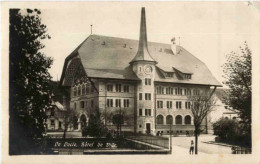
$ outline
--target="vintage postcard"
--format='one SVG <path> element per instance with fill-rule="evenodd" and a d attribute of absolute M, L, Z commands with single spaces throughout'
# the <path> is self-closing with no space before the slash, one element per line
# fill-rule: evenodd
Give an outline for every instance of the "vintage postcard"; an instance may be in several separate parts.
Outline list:
<path fill-rule="evenodd" d="M 252 2 L 122 2 L 44 2 L 2 2 L 1 11 L 1 70 L 2 102 L 1 106 L 2 126 L 2 163 L 160 163 L 259 163 L 259 83 L 260 21 L 260 2 Z"/>

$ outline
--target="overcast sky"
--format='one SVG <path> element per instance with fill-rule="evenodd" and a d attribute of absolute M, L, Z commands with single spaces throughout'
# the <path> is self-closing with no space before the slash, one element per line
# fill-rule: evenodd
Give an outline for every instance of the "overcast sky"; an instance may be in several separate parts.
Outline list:
<path fill-rule="evenodd" d="M 223 79 L 222 77 L 223 73 L 221 66 L 225 61 L 225 55 L 232 51 L 239 51 L 238 47 L 247 41 L 250 47 L 253 51 L 259 43 L 260 37 L 260 33 L 259 22 L 256 21 L 260 13 L 251 5 L 245 2 L 163 2 L 138 3 L 134 2 L 127 3 L 123 2 L 83 3 L 63 3 L 65 2 L 54 5 L 50 4 L 44 5 L 40 5 L 42 9 L 42 22 L 48 26 L 48 32 L 52 38 L 45 42 L 46 47 L 43 51 L 49 56 L 54 57 L 54 62 L 50 71 L 55 81 L 60 78 L 65 58 L 90 34 L 90 25 L 93 24 L 93 34 L 134 39 L 138 40 L 139 34 L 141 7 L 146 7 L 146 21 L 147 25 L 148 41 L 166 43 L 170 43 L 172 37 L 180 37 L 180 43 L 183 47 L 205 63 L 216 78 L 222 83 Z"/>

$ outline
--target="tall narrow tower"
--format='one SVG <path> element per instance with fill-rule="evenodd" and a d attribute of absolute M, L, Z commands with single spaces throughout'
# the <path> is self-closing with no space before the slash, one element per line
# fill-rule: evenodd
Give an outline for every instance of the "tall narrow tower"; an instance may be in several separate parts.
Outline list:
<path fill-rule="evenodd" d="M 155 66 L 157 63 L 150 54 L 148 48 L 147 38 L 146 25 L 145 8 L 142 8 L 141 15 L 140 31 L 139 44 L 138 50 L 136 55 L 132 60 L 130 63 L 132 67 L 133 70 L 139 79 L 141 79 L 137 86 L 137 121 L 137 132 L 155 134 L 154 103 L 154 78 Z"/>

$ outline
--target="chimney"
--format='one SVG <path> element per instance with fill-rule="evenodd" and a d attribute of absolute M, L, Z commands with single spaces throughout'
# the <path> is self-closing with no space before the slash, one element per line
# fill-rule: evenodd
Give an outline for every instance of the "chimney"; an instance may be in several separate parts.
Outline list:
<path fill-rule="evenodd" d="M 172 43 L 171 48 L 171 49 L 174 55 L 177 55 L 177 50 L 176 45 L 175 38 L 174 36 L 171 40 Z"/>
<path fill-rule="evenodd" d="M 140 31 L 139 44 L 138 51 L 136 55 L 132 61 L 131 60 L 130 64 L 137 61 L 149 61 L 157 63 L 150 55 L 149 51 L 148 50 L 147 36 L 146 27 L 146 23 L 145 8 L 143 7 L 142 6 L 141 15 Z"/>

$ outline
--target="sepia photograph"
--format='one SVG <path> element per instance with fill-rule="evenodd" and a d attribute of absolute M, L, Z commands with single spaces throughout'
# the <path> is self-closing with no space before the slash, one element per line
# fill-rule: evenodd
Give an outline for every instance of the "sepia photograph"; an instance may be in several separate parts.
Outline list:
<path fill-rule="evenodd" d="M 131 158 L 135 158 L 132 163 L 148 163 L 171 163 L 176 159 L 176 163 L 236 163 L 240 162 L 259 163 L 259 158 L 254 158 L 259 152 L 259 95 L 260 9 L 260 3 L 247 1 L 233 2 L 122 2 L 113 2 L 2 2 L 1 21 L 1 37 L 3 41 L 1 51 L 2 125 L 2 147 L 3 163 L 43 163 L 58 156 L 66 157 L 73 156 L 79 159 L 75 161 L 64 161 L 64 163 L 79 163 L 80 158 L 85 159 L 92 158 L 94 163 L 107 163 L 103 160 L 97 161 L 103 157 L 107 159 L 114 157 L 114 163 L 129 163 Z M 130 160 L 119 162 L 120 156 Z M 33 160 L 39 157 L 40 161 L 29 161 L 31 156 Z M 215 160 L 204 160 L 213 156 Z M 223 157 L 235 158 L 228 161 Z M 21 161 L 13 160 L 21 157 Z"/>

